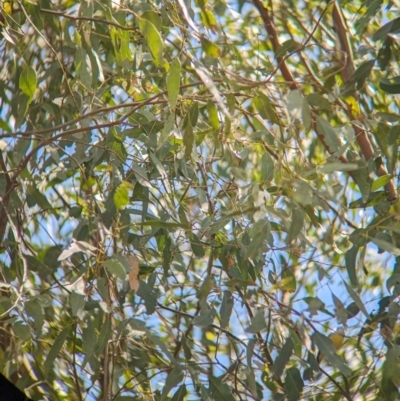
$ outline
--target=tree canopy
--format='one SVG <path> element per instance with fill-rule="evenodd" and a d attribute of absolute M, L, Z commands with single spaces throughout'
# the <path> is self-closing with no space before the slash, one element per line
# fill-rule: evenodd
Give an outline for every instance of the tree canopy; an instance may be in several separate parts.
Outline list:
<path fill-rule="evenodd" d="M 195 0 L 119 1 L 97 0 L 23 0 L 1 2 L 0 76 L 0 371 L 34 400 L 290 400 L 398 400 L 400 371 L 400 304 L 400 205 L 398 199 L 398 156 L 400 140 L 399 2 L 378 0 L 357 1 Z"/>

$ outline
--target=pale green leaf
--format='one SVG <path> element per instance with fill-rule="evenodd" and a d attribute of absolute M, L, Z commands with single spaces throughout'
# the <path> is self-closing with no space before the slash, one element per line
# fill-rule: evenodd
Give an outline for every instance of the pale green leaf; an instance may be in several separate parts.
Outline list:
<path fill-rule="evenodd" d="M 146 19 L 140 18 L 138 22 L 139 22 L 139 26 L 142 34 L 146 39 L 152 55 L 155 65 L 159 67 L 164 63 L 163 54 L 164 48 L 164 44 L 160 33 L 157 29 L 153 24 L 153 23 Z"/>
<path fill-rule="evenodd" d="M 293 352 L 293 343 L 292 338 L 288 337 L 285 343 L 279 352 L 279 353 L 273 364 L 273 372 L 275 379 L 279 379 L 284 371 L 285 368 L 287 363 L 288 363 Z"/>
<path fill-rule="evenodd" d="M 250 325 L 244 330 L 248 333 L 256 334 L 265 329 L 266 327 L 266 323 L 264 315 L 264 312 L 261 309 L 257 310 L 251 321 Z"/>
<path fill-rule="evenodd" d="M 399 256 L 400 256 L 400 249 L 390 242 L 374 237 L 372 238 L 370 238 L 377 246 L 383 250 L 388 252 L 394 255 Z"/>
<path fill-rule="evenodd" d="M 166 400 L 169 392 L 183 380 L 184 376 L 182 369 L 179 367 L 177 367 L 170 371 L 170 372 L 167 377 L 161 396 L 161 401 L 162 401 Z"/>
<path fill-rule="evenodd" d="M 365 306 L 360 297 L 351 286 L 348 285 L 346 281 L 344 281 L 345 286 L 349 294 L 355 303 L 359 310 L 361 310 L 367 319 L 370 317 L 368 311 L 367 311 Z"/>
<path fill-rule="evenodd" d="M 48 354 L 43 366 L 45 371 L 47 371 L 52 367 L 53 363 L 58 356 L 67 338 L 69 328 L 64 328 L 58 335 L 56 339 L 54 341 Z"/>
<path fill-rule="evenodd" d="M 226 328 L 229 324 L 229 322 L 233 308 L 233 300 L 231 292 L 227 290 L 225 290 L 223 294 L 223 297 L 220 309 L 221 325 L 222 328 Z"/>
<path fill-rule="evenodd" d="M 37 85 L 37 78 L 35 70 L 32 67 L 28 66 L 24 68 L 20 75 L 19 82 L 19 87 L 23 93 L 27 95 L 29 99 L 29 104 L 32 99 L 34 95 Z"/>
<path fill-rule="evenodd" d="M 177 99 L 179 94 L 180 82 L 181 64 L 179 59 L 176 57 L 170 65 L 170 70 L 169 70 L 166 82 L 167 84 L 168 97 L 171 109 L 175 110 Z"/>
<path fill-rule="evenodd" d="M 116 189 L 113 197 L 114 203 L 117 209 L 121 209 L 128 205 L 129 201 L 129 189 L 131 188 L 131 184 L 129 182 L 125 181 L 124 180 Z"/>
<path fill-rule="evenodd" d="M 319 332 L 315 332 L 312 336 L 313 341 L 314 341 L 318 348 L 326 358 L 329 363 L 334 367 L 340 371 L 344 376 L 348 377 L 352 374 L 351 370 L 337 354 L 331 340 L 326 336 Z"/>

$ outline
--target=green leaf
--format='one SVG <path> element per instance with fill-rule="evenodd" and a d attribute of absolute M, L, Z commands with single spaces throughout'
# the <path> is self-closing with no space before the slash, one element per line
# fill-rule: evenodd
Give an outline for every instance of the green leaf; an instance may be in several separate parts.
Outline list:
<path fill-rule="evenodd" d="M 94 355 L 96 343 L 97 337 L 95 330 L 94 320 L 92 319 L 88 319 L 87 326 L 86 328 L 83 328 L 82 333 L 82 349 L 84 353 L 88 356 Z"/>
<path fill-rule="evenodd" d="M 183 380 L 184 376 L 182 369 L 179 367 L 175 367 L 168 375 L 161 395 L 161 401 L 162 401 L 166 400 L 169 392 Z"/>
<path fill-rule="evenodd" d="M 369 207 L 376 206 L 381 202 L 386 200 L 387 198 L 387 193 L 384 191 L 378 191 L 376 192 L 370 193 L 367 199 L 361 198 L 357 199 L 349 204 L 349 208 L 351 209 L 356 208 L 364 208 Z"/>
<path fill-rule="evenodd" d="M 355 302 L 351 302 L 346 308 L 347 313 L 348 315 L 348 319 L 355 318 L 353 317 L 357 316 L 360 311 L 360 310 L 356 304 Z"/>
<path fill-rule="evenodd" d="M 386 38 L 387 35 L 400 29 L 400 17 L 397 18 L 385 24 L 379 29 L 377 30 L 373 36 L 373 40 L 376 41 L 383 39 L 387 39 Z"/>
<path fill-rule="evenodd" d="M 372 239 L 370 236 L 371 241 L 375 243 L 378 247 L 385 251 L 397 256 L 400 256 L 400 249 L 390 242 L 374 237 Z"/>
<path fill-rule="evenodd" d="M 15 335 L 20 341 L 24 342 L 30 340 L 33 334 L 35 333 L 32 333 L 30 326 L 21 322 L 17 321 L 12 326 L 13 331 Z"/>
<path fill-rule="evenodd" d="M 27 95 L 29 99 L 28 103 L 30 103 L 34 95 L 35 91 L 37 87 L 37 78 L 35 70 L 31 67 L 27 66 L 21 73 L 19 80 L 19 87 L 23 93 Z"/>
<path fill-rule="evenodd" d="M 212 127 L 215 131 L 219 131 L 220 127 L 220 123 L 219 120 L 217 107 L 215 106 L 214 102 L 210 101 L 207 104 L 208 117 L 208 121 Z"/>
<path fill-rule="evenodd" d="M 164 62 L 163 55 L 164 48 L 164 44 L 160 33 L 154 25 L 150 21 L 146 19 L 140 18 L 138 22 L 142 34 L 146 39 L 152 55 L 154 62 L 157 67 L 161 66 Z"/>
<path fill-rule="evenodd" d="M 114 256 L 105 262 L 104 266 L 108 272 L 110 274 L 117 277 L 122 281 L 126 280 L 127 276 L 127 274 L 130 270 L 129 262 L 126 259 L 126 263 L 119 258 L 117 258 L 115 254 Z"/>
<path fill-rule="evenodd" d="M 264 152 L 261 159 L 261 179 L 267 184 L 271 182 L 273 178 L 274 174 L 274 163 L 272 158 L 269 154 L 268 152 Z"/>
<path fill-rule="evenodd" d="M 180 86 L 180 82 L 181 64 L 179 59 L 175 58 L 171 64 L 169 72 L 166 80 L 167 86 L 168 96 L 171 109 L 174 111 L 179 93 Z"/>
<path fill-rule="evenodd" d="M 375 64 L 376 60 L 375 59 L 366 61 L 360 65 L 350 78 L 342 92 L 342 95 L 346 94 L 350 91 L 354 90 L 355 86 L 359 89 L 363 86 L 365 81 L 369 76 Z"/>
<path fill-rule="evenodd" d="M 292 218 L 289 230 L 287 239 L 287 243 L 289 244 L 298 237 L 304 224 L 305 213 L 303 209 L 299 207 L 293 207 L 292 210 Z"/>
<path fill-rule="evenodd" d="M 390 174 L 385 175 L 381 176 L 372 182 L 371 191 L 374 192 L 384 186 L 391 181 L 392 177 Z"/>
<path fill-rule="evenodd" d="M 131 188 L 131 184 L 127 181 L 123 181 L 116 189 L 113 197 L 114 203 L 117 209 L 121 209 L 128 205 L 129 201 L 129 189 Z"/>
<path fill-rule="evenodd" d="M 143 299 L 145 304 L 146 310 L 147 315 L 150 315 L 154 313 L 156 308 L 157 302 L 157 296 L 152 287 L 150 287 L 147 283 L 140 279 L 140 283 L 139 288 L 137 292 L 137 295 Z"/>
<path fill-rule="evenodd" d="M 296 290 L 297 285 L 295 276 L 291 269 L 288 268 L 284 268 L 281 275 L 281 279 L 279 283 L 278 284 L 279 288 L 280 288 L 291 293 L 295 292 Z"/>
<path fill-rule="evenodd" d="M 190 108 L 187 116 L 189 120 L 192 127 L 195 127 L 197 123 L 198 119 L 199 112 L 198 109 L 198 102 L 193 102 L 193 103 Z"/>
<path fill-rule="evenodd" d="M 235 400 L 229 387 L 227 384 L 223 383 L 221 379 L 213 376 L 210 376 L 209 381 L 210 390 L 213 397 L 213 400 L 224 401 L 235 401 Z"/>
<path fill-rule="evenodd" d="M 205 252 L 200 239 L 196 234 L 192 233 L 192 237 L 190 240 L 191 247 L 194 254 L 197 258 L 201 258 L 205 256 Z"/>
<path fill-rule="evenodd" d="M 192 126 L 188 118 L 187 117 L 185 126 L 183 132 L 183 143 L 185 147 L 185 156 L 186 160 L 190 160 L 193 149 L 194 139 L 194 135 Z"/>
<path fill-rule="evenodd" d="M 219 47 L 213 42 L 203 37 L 201 39 L 201 45 L 204 52 L 210 57 L 217 58 L 221 56 L 221 51 Z"/>
<path fill-rule="evenodd" d="M 312 124 L 312 118 L 310 108 L 308 101 L 304 100 L 302 104 L 302 107 L 301 116 L 305 130 L 307 131 L 311 128 Z"/>
<path fill-rule="evenodd" d="M 157 147 L 157 151 L 165 144 L 169 136 L 173 130 L 174 129 L 175 119 L 175 113 L 170 113 L 172 114 L 169 114 L 160 135 L 159 142 Z"/>
<path fill-rule="evenodd" d="M 361 299 L 357 293 L 356 293 L 352 287 L 348 285 L 346 281 L 344 281 L 345 286 L 349 294 L 355 303 L 357 307 L 360 311 L 362 311 L 366 318 L 368 318 L 370 317 Z M 348 309 L 348 308 L 349 307 L 345 308 Z"/>
<path fill-rule="evenodd" d="M 348 315 L 345 307 L 341 300 L 338 298 L 332 293 L 331 295 L 332 295 L 333 302 L 335 306 L 335 313 L 337 321 L 341 324 L 344 325 L 346 324 Z"/>
<path fill-rule="evenodd" d="M 302 399 L 301 394 L 304 387 L 304 383 L 301 377 L 300 371 L 295 367 L 290 367 L 286 372 L 284 385 L 286 390 L 289 401 L 297 401 Z"/>
<path fill-rule="evenodd" d="M 72 316 L 77 316 L 83 311 L 85 303 L 85 299 L 84 295 L 80 294 L 77 293 L 73 291 L 70 295 L 70 303 L 72 311 Z"/>
<path fill-rule="evenodd" d="M 284 57 L 286 54 L 291 52 L 297 49 L 298 45 L 293 39 L 288 39 L 290 40 L 285 41 L 280 45 L 276 51 L 275 55 L 277 58 L 282 57 Z"/>
<path fill-rule="evenodd" d="M 252 319 L 250 324 L 245 330 L 245 332 L 249 333 L 256 334 L 258 333 L 266 328 L 266 324 L 263 310 L 259 309 L 258 309 Z"/>
<path fill-rule="evenodd" d="M 302 112 L 304 100 L 304 98 L 301 92 L 302 91 L 295 89 L 297 90 L 294 90 L 290 91 L 286 97 L 286 102 L 287 108 L 291 116 L 295 119 L 300 119 L 302 116 Z"/>
<path fill-rule="evenodd" d="M 174 394 L 171 400 L 172 401 L 184 401 L 187 394 L 186 385 L 184 384 L 182 384 Z"/>
<path fill-rule="evenodd" d="M 361 35 L 365 29 L 368 25 L 371 19 L 374 17 L 381 7 L 383 0 L 373 0 L 372 2 L 368 2 L 368 7 L 366 11 L 362 17 L 355 22 L 355 26 L 357 34 L 357 35 Z"/>
<path fill-rule="evenodd" d="M 336 353 L 331 340 L 326 336 L 318 332 L 314 332 L 311 337 L 313 341 L 314 341 L 318 348 L 326 358 L 330 364 L 341 372 L 344 376 L 349 377 L 352 373 L 351 369 L 350 369 Z"/>
<path fill-rule="evenodd" d="M 324 311 L 325 307 L 325 304 L 317 297 L 307 297 L 303 299 L 308 305 L 308 310 L 312 316 L 317 315 L 319 311 Z"/>
<path fill-rule="evenodd" d="M 109 315 L 105 317 L 105 321 L 101 326 L 101 330 L 99 335 L 99 339 L 96 348 L 96 354 L 100 354 L 104 349 L 106 347 L 107 343 L 111 338 L 112 333 L 111 318 Z"/>
<path fill-rule="evenodd" d="M 389 292 L 395 294 L 399 294 L 400 292 L 400 274 L 398 273 L 394 273 L 387 279 L 386 283 L 386 287 Z"/>
<path fill-rule="evenodd" d="M 400 92 L 400 76 L 396 76 L 389 79 L 385 78 L 381 78 L 380 80 L 380 84 L 379 85 L 382 90 L 390 94 L 399 94 Z"/>
<path fill-rule="evenodd" d="M 27 313 L 33 320 L 34 326 L 37 333 L 39 335 L 42 329 L 44 322 L 44 318 L 41 305 L 38 299 L 34 299 L 30 301 L 25 303 L 25 309 Z"/>
<path fill-rule="evenodd" d="M 168 349 L 168 348 L 164 342 L 157 336 L 156 335 L 147 333 L 147 337 L 156 345 L 159 347 L 160 347 L 161 350 L 167 357 L 171 362 L 172 364 L 176 366 L 177 365 L 177 361 Z"/>
<path fill-rule="evenodd" d="M 214 308 L 212 308 L 207 311 L 202 312 L 192 320 L 193 325 L 200 327 L 206 327 L 212 324 L 216 315 L 216 312 Z"/>
<path fill-rule="evenodd" d="M 350 249 L 346 251 L 345 258 L 346 267 L 349 277 L 350 281 L 352 285 L 357 286 L 358 282 L 358 280 L 356 272 L 356 263 L 359 246 L 353 245 Z"/>
<path fill-rule="evenodd" d="M 205 27 L 210 29 L 214 31 L 214 33 L 217 27 L 217 23 L 216 18 L 214 14 L 211 10 L 203 8 L 200 14 L 201 20 Z"/>
<path fill-rule="evenodd" d="M 283 124 L 282 123 L 277 114 L 268 97 L 263 93 L 258 92 L 258 95 L 253 98 L 253 104 L 254 106 L 263 118 L 267 119 L 270 121 L 279 125 Z"/>
<path fill-rule="evenodd" d="M 325 174 L 330 173 L 336 171 L 352 171 L 357 170 L 360 168 L 358 164 L 354 163 L 353 163 L 331 162 L 333 163 L 327 163 L 323 165 L 320 165 L 316 167 L 316 172 L 320 174 Z"/>
<path fill-rule="evenodd" d="M 319 116 L 316 117 L 316 121 L 317 130 L 318 134 L 322 136 L 327 146 L 330 153 L 332 154 L 334 153 L 340 148 L 341 144 L 334 129 L 332 127 L 325 119 Z"/>
<path fill-rule="evenodd" d="M 231 292 L 227 290 L 225 290 L 223 294 L 223 297 L 220 309 L 221 326 L 222 328 L 226 328 L 229 324 L 230 319 L 233 308 L 233 300 Z"/>
<path fill-rule="evenodd" d="M 152 23 L 159 32 L 162 28 L 162 17 L 156 12 L 152 10 L 146 10 L 141 16 L 141 18 L 146 20 Z"/>
<path fill-rule="evenodd" d="M 133 172 L 134 172 L 135 177 L 140 184 L 145 187 L 151 188 L 152 187 L 148 179 L 147 173 L 138 163 L 134 162 L 133 162 L 131 167 Z"/>
<path fill-rule="evenodd" d="M 58 356 L 67 338 L 68 331 L 69 329 L 68 328 L 64 328 L 59 334 L 53 343 L 50 350 L 44 363 L 44 369 L 45 371 L 49 371 L 52 367 L 53 363 Z"/>
<path fill-rule="evenodd" d="M 389 381 L 394 387 L 394 383 L 398 383 L 400 375 L 400 364 L 398 363 L 400 355 L 400 345 L 395 344 L 387 351 L 386 355 L 385 360 L 382 366 L 382 386 L 387 387 Z M 396 390 L 395 394 L 386 399 L 391 399 L 396 400 L 398 393 Z"/>
<path fill-rule="evenodd" d="M 284 371 L 285 368 L 287 363 L 288 363 L 293 352 L 293 342 L 292 340 L 289 336 L 286 340 L 285 344 L 283 346 L 274 362 L 272 370 L 274 375 L 275 379 L 279 379 Z"/>

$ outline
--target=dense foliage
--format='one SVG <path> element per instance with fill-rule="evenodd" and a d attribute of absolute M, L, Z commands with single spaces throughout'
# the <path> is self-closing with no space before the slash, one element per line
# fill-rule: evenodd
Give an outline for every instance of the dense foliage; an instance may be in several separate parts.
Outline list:
<path fill-rule="evenodd" d="M 399 1 L 264 1 L 185 0 L 127 1 L 22 0 L 1 3 L 0 112 L 0 370 L 35 400 L 291 400 L 389 400 L 399 398 L 400 354 L 397 298 L 400 288 L 400 209 L 397 197 L 400 134 Z M 341 351 L 328 337 L 338 326 L 346 332 Z M 326 356 L 317 360 L 318 350 Z"/>

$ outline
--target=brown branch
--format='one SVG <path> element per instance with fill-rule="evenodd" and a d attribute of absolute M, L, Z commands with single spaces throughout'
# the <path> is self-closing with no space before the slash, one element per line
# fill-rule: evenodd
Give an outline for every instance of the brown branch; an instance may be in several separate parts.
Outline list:
<path fill-rule="evenodd" d="M 333 3 L 333 18 L 341 49 L 343 55 L 341 72 L 344 82 L 347 82 L 354 72 L 354 66 L 351 49 L 346 33 L 347 31 L 345 24 L 337 4 Z M 260 0 L 251 0 L 259 12 L 275 53 L 280 45 L 277 33 L 274 26 L 272 18 L 268 10 Z M 358 145 L 359 144 L 362 154 L 367 161 L 372 157 L 374 153 L 370 142 L 364 129 L 360 128 L 357 124 L 353 124 Z M 299 85 L 293 77 L 286 63 L 287 57 L 276 57 L 278 64 L 277 70 L 280 70 L 282 76 L 292 90 L 299 89 Z M 393 181 L 391 181 L 384 187 L 389 194 L 388 200 L 396 200 L 397 194 Z M 318 137 L 329 153 L 329 148 L 325 142 L 324 137 L 317 131 L 316 126 L 315 115 L 313 115 L 312 122 L 312 126 Z M 350 121 L 358 120 L 362 125 L 362 121 L 354 116 L 349 105 L 346 109 Z M 382 165 L 378 167 L 377 174 L 380 176 L 388 174 L 385 167 Z M 340 155 L 339 160 L 343 163 L 347 163 L 346 157 Z M 315 32 L 314 28 L 305 43 L 306 45 Z M 350 172 L 347 173 L 356 181 L 354 175 Z M 317 25 L 321 22 L 322 15 L 318 20 Z M 325 8 L 322 14 L 326 12 Z"/>
<path fill-rule="evenodd" d="M 280 45 L 274 25 L 272 19 L 268 10 L 263 4 L 260 0 L 253 0 L 253 3 L 259 12 L 262 19 L 264 23 L 264 26 L 267 32 L 273 48 L 275 54 Z M 283 57 L 276 57 L 279 68 L 284 79 L 289 85 L 291 90 L 298 89 L 298 84 L 294 79 Z"/>
<path fill-rule="evenodd" d="M 347 83 L 355 71 L 352 51 L 347 34 L 348 30 L 339 8 L 337 2 L 333 2 L 332 16 L 336 34 L 339 40 L 341 53 L 343 56 L 339 61 L 342 67 L 340 70 L 343 81 Z M 366 130 L 361 128 L 358 124 L 352 124 L 360 150 L 366 161 L 370 160 L 374 154 L 373 148 L 367 135 Z M 392 180 L 385 186 L 385 190 L 389 193 L 388 200 L 393 201 L 397 198 L 397 192 L 393 180 Z M 359 121 L 360 125 L 364 125 L 361 116 L 356 116 L 353 112 L 351 107 L 347 104 L 346 111 L 350 121 Z M 377 170 L 377 176 L 387 175 L 388 173 L 385 167 L 381 164 Z M 356 99 L 359 98 L 355 90 L 352 96 Z"/>
<path fill-rule="evenodd" d="M 335 32 L 339 41 L 341 54 L 342 55 L 339 59 L 341 73 L 344 83 L 348 82 L 355 70 L 351 47 L 347 35 L 348 30 L 346 26 L 343 18 L 339 8 L 335 1 L 333 4 L 332 16 L 334 25 Z"/>
<path fill-rule="evenodd" d="M 278 39 L 276 31 L 269 13 L 260 0 L 253 0 L 253 3 L 260 13 L 266 29 L 270 38 L 274 52 L 278 49 L 280 45 Z M 278 65 L 277 69 L 281 71 L 282 76 L 289 85 L 290 89 L 299 89 L 299 85 L 294 79 L 286 63 L 286 58 L 277 57 Z M 319 139 L 322 143 L 327 151 L 329 152 L 329 148 L 325 141 L 323 135 L 317 132 L 316 126 L 316 122 L 315 115 L 313 115 L 312 122 L 312 126 L 314 131 L 316 132 Z M 342 163 L 347 163 L 345 156 L 340 156 L 339 159 Z M 308 41 L 314 33 L 314 30 L 313 30 L 307 41 L 305 43 L 309 42 Z M 354 177 L 349 171 L 349 175 L 354 179 Z M 319 24 L 321 20 L 319 18 L 318 22 Z M 323 13 L 326 11 L 325 9 Z"/>

